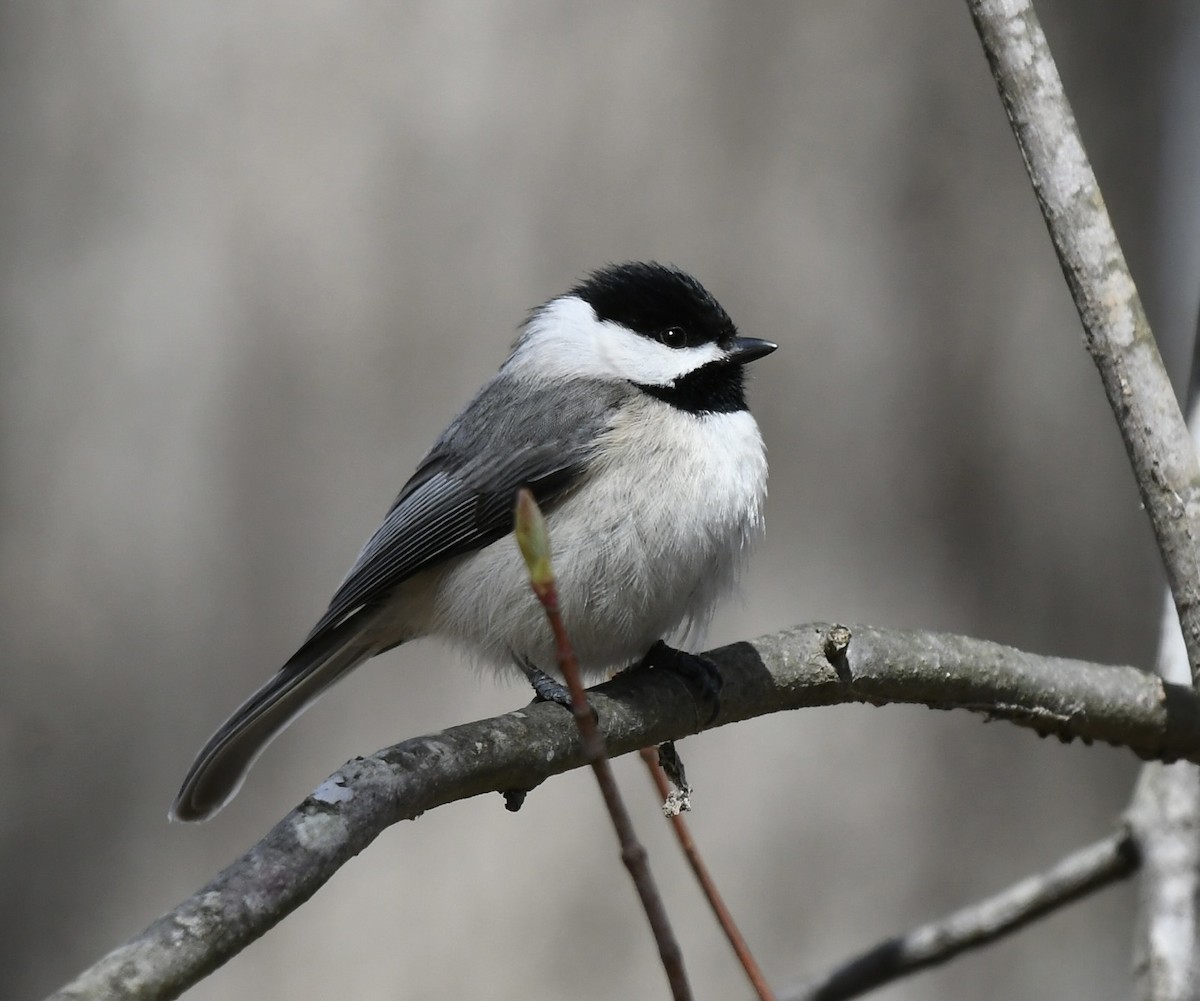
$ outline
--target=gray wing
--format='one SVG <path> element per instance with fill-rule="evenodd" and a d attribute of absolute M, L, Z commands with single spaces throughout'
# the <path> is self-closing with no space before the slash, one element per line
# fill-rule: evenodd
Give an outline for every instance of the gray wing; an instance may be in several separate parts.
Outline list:
<path fill-rule="evenodd" d="M 369 540 L 323 616 L 298 652 L 209 739 L 190 769 L 172 809 L 174 818 L 188 820 L 210 816 L 234 795 L 249 767 L 267 744 L 326 689 L 380 649 L 376 642 L 363 638 L 380 603 L 393 588 L 416 573 L 455 555 L 485 546 L 511 531 L 515 492 L 522 484 L 531 487 L 543 507 L 550 507 L 584 477 L 597 440 L 628 387 L 590 383 L 567 384 L 557 389 L 531 386 L 504 376 L 503 369 L 454 421 L 401 492 L 379 530 Z"/>
<path fill-rule="evenodd" d="M 380 528 L 372 535 L 305 643 L 306 647 L 358 610 L 386 596 L 392 589 L 417 573 L 457 555 L 482 548 L 511 532 L 516 490 L 529 487 L 543 509 L 549 509 L 583 477 L 599 436 L 630 387 L 579 380 L 556 388 L 518 382 L 501 374 L 488 383 L 449 427 L 398 496 Z"/>

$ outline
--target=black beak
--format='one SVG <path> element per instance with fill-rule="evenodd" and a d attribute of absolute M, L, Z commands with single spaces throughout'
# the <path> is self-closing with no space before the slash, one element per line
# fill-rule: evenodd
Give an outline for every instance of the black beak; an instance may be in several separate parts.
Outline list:
<path fill-rule="evenodd" d="M 763 357 L 774 351 L 778 347 L 776 343 L 761 339 L 754 338 L 738 337 L 734 341 L 725 359 L 726 363 L 745 364 Z"/>

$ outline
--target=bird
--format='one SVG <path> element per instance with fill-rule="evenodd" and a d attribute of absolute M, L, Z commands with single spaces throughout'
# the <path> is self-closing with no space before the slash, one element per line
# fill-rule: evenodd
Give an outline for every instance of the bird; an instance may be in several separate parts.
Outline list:
<path fill-rule="evenodd" d="M 209 819 L 233 798 L 259 754 L 298 715 L 355 667 L 380 653 L 419 637 L 438 636 L 488 666 L 536 681 L 556 671 L 555 645 L 513 535 L 516 491 L 528 487 L 546 516 L 561 614 L 584 676 L 590 678 L 652 658 L 686 665 L 693 656 L 666 644 L 700 636 L 719 601 L 735 586 L 749 547 L 763 533 L 767 475 L 766 446 L 746 401 L 745 366 L 777 349 L 775 342 L 741 335 L 724 309 L 697 279 L 671 264 L 629 262 L 605 265 L 529 313 L 505 362 L 446 428 L 404 486 L 299 649 L 212 736 L 196 757 L 169 812 L 173 821 Z"/>

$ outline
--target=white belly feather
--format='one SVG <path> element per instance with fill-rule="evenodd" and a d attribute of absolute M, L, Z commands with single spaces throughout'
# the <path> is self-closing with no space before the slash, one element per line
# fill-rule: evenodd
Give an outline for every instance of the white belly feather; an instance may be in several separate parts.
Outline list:
<path fill-rule="evenodd" d="M 658 638 L 700 639 L 717 602 L 735 582 L 746 548 L 761 531 L 767 472 L 764 446 L 756 423 L 748 411 L 696 416 L 648 398 L 618 415 L 599 458 L 586 481 L 546 516 L 563 617 L 582 667 L 591 674 L 637 661 Z M 448 639 L 497 666 L 511 665 L 523 657 L 544 670 L 555 671 L 554 644 L 542 610 L 534 597 L 514 538 L 509 535 L 480 551 L 452 561 L 438 572 L 429 631 Z M 630 491 L 654 500 L 638 509 L 631 507 Z"/>

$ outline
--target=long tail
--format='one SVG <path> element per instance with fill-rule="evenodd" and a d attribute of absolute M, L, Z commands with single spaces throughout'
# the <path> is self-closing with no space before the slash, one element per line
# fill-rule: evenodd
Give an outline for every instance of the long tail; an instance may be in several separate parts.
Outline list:
<path fill-rule="evenodd" d="M 273 677 L 249 699 L 208 740 L 190 768 L 168 815 L 174 821 L 198 821 L 211 817 L 234 798 L 251 766 L 269 743 L 321 695 L 360 663 L 382 650 L 380 643 L 366 640 L 374 616 L 364 610 L 333 629 L 305 643 Z"/>

